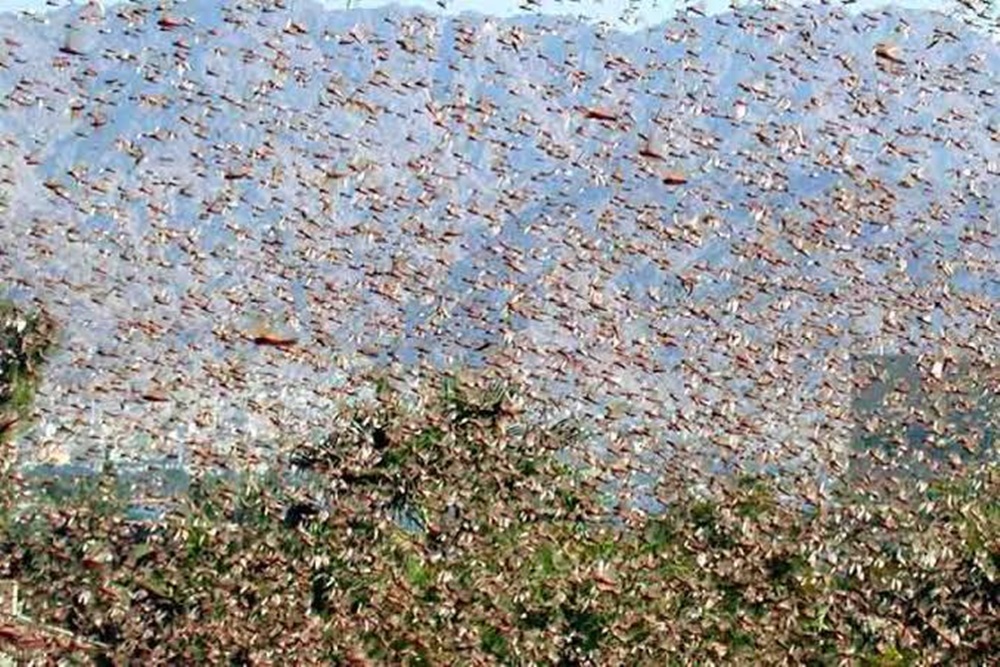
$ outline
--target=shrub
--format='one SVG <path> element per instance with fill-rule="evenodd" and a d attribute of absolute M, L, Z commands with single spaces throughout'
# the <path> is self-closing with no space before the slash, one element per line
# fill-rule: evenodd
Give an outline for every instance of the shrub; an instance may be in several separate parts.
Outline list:
<path fill-rule="evenodd" d="M 804 509 L 765 478 L 728 479 L 712 497 L 681 496 L 656 516 L 605 504 L 593 472 L 573 464 L 574 432 L 530 421 L 514 392 L 500 386 L 480 393 L 450 382 L 410 404 L 383 388 L 374 403 L 339 416 L 325 441 L 293 450 L 289 465 L 266 474 L 204 475 L 158 521 L 129 521 L 128 502 L 112 469 L 78 487 L 76 494 L 46 498 L 24 488 L 33 505 L 7 509 L 0 522 L 0 575 L 23 583 L 29 614 L 109 645 L 108 661 L 334 664 L 436 664 L 458 662 L 511 664 L 639 664 L 785 661 L 819 664 L 847 661 L 880 664 L 947 661 L 966 664 L 994 646 L 998 559 L 997 475 L 990 465 L 919 489 L 902 500 L 876 501 L 853 491 Z"/>
<path fill-rule="evenodd" d="M 41 368 L 47 354 L 54 344 L 55 328 L 53 320 L 44 313 L 27 313 L 9 302 L 0 300 L 0 440 L 9 440 L 17 424 L 26 419 L 34 396 L 34 392 L 41 376 Z"/>

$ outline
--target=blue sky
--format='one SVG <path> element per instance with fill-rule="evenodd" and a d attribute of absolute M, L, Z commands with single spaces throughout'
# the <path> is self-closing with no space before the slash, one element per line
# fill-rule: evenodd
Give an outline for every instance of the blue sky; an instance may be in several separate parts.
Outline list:
<path fill-rule="evenodd" d="M 695 2 L 691 0 L 539 0 L 542 12 L 582 14 L 597 20 L 617 21 L 631 4 L 636 10 L 635 15 L 640 25 L 660 22 L 670 17 L 678 6 L 693 5 L 700 6 L 710 12 L 723 11 L 730 5 L 731 0 L 702 0 Z M 525 0 L 447 0 L 447 10 L 456 12 L 471 10 L 498 15 L 510 15 L 519 12 L 518 6 Z M 46 8 L 45 0 L 0 0 L 0 11 L 25 9 L 42 10 Z M 899 6 L 940 8 L 948 4 L 950 0 L 892 0 L 891 4 Z M 434 11 L 441 11 L 435 0 L 404 0 L 399 4 L 419 6 Z M 355 7 L 372 7 L 387 4 L 384 0 L 352 0 L 351 5 Z M 862 0 L 853 7 L 864 8 L 888 4 L 885 0 Z M 344 7 L 347 0 L 320 0 L 332 7 Z M 57 0 L 62 4 L 68 4 L 61 0 Z M 739 3 L 746 0 L 734 0 Z"/>

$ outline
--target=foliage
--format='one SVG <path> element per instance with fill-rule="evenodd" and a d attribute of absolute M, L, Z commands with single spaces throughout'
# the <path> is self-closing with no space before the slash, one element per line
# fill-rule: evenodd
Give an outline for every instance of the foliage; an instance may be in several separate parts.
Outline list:
<path fill-rule="evenodd" d="M 34 386 L 40 378 L 41 366 L 54 341 L 55 325 L 46 314 L 37 312 L 26 313 L 9 302 L 0 300 L 0 409 L 22 411 L 29 406 L 33 397 Z"/>
<path fill-rule="evenodd" d="M 35 390 L 41 378 L 41 368 L 48 353 L 54 344 L 56 333 L 54 321 L 44 312 L 27 313 L 10 302 L 0 299 L 0 470 L 6 470 L 10 459 L 9 444 L 13 435 L 23 423 L 27 421 Z"/>
<path fill-rule="evenodd" d="M 563 462 L 574 441 L 565 429 L 532 423 L 516 395 L 502 386 L 481 394 L 447 382 L 414 406 L 382 387 L 374 404 L 339 416 L 326 441 L 293 451 L 290 467 L 270 473 L 204 476 L 159 521 L 132 522 L 113 469 L 79 486 L 75 494 L 48 497 L 25 487 L 26 502 L 6 509 L 0 520 L 0 575 L 23 583 L 28 614 L 107 644 L 109 661 L 170 663 L 405 664 L 632 664 L 760 662 L 901 664 L 944 661 L 967 664 L 994 647 L 1000 524 L 996 468 L 987 466 L 877 500 L 854 490 L 807 508 L 784 500 L 769 479 L 734 478 L 709 497 L 682 497 L 657 516 L 606 505 L 590 472 Z"/>

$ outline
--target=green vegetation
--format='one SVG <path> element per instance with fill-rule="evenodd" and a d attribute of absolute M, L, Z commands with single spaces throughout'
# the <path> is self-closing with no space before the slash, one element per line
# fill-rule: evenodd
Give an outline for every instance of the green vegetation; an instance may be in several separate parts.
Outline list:
<path fill-rule="evenodd" d="M 338 417 L 324 442 L 299 447 L 268 474 L 202 474 L 157 520 L 132 521 L 128 490 L 112 467 L 70 486 L 11 481 L 3 492 L 19 500 L 0 504 L 0 576 L 21 583 L 27 615 L 102 643 L 106 663 L 192 664 L 652 664 L 764 663 L 897 665 L 937 662 L 968 664 L 994 651 L 1000 562 L 1000 511 L 997 470 L 988 464 L 890 496 L 854 492 L 804 507 L 764 478 L 740 478 L 721 483 L 712 497 L 682 496 L 657 515 L 608 505 L 596 472 L 567 462 L 579 431 L 532 422 L 516 394 L 501 384 L 482 392 L 447 379 L 416 402 L 405 402 L 382 383 L 373 402 Z"/>
<path fill-rule="evenodd" d="M 42 313 L 26 313 L 9 302 L 0 299 L 0 463 L 5 459 L 2 450 L 19 426 L 27 420 L 34 393 L 41 376 L 41 367 L 55 340 L 55 327 L 52 319 Z"/>

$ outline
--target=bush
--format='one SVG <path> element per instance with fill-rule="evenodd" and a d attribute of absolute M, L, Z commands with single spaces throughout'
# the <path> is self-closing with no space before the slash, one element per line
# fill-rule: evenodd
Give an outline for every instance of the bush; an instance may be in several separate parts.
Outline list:
<path fill-rule="evenodd" d="M 26 313 L 9 302 L 0 300 L 0 439 L 9 439 L 17 424 L 26 419 L 38 383 L 43 362 L 54 343 L 55 327 L 53 320 L 44 313 Z"/>
<path fill-rule="evenodd" d="M 395 664 L 643 664 L 729 662 L 861 663 L 972 662 L 994 647 L 1000 526 L 996 469 L 988 465 L 880 502 L 853 491 L 804 509 L 765 478 L 730 479 L 711 497 L 681 497 L 656 516 L 605 504 L 593 471 L 569 463 L 577 434 L 572 430 L 532 422 L 515 394 L 501 386 L 479 393 L 449 381 L 414 405 L 382 388 L 374 404 L 339 417 L 326 441 L 292 451 L 289 465 L 264 475 L 203 476 L 157 521 L 133 521 L 114 470 L 80 484 L 74 494 L 48 497 L 23 488 L 30 501 L 0 516 L 0 575 L 23 583 L 28 614 L 108 645 L 111 662 Z"/>

